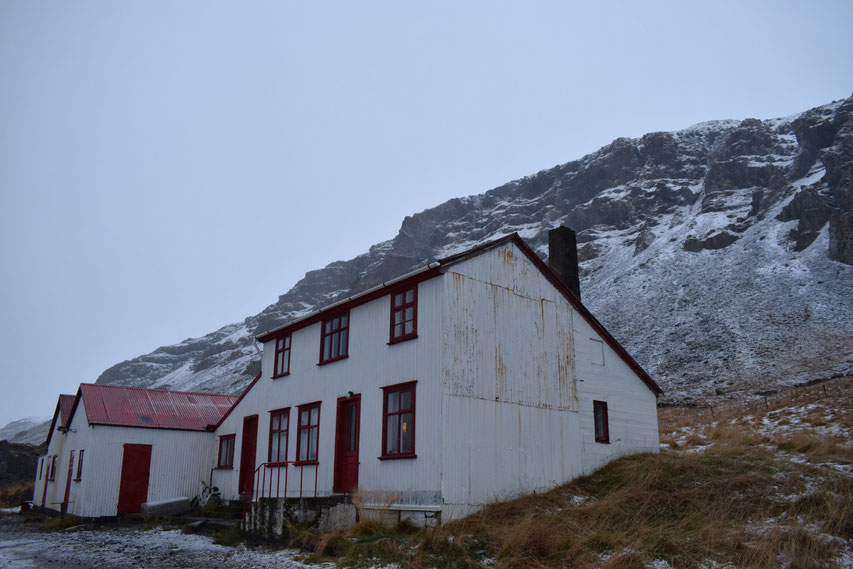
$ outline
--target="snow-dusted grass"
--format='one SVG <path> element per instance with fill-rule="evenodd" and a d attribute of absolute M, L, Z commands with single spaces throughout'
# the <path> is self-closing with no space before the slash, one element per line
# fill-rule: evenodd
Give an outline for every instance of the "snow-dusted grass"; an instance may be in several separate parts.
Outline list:
<path fill-rule="evenodd" d="M 853 380 L 847 379 L 820 385 L 791 391 L 765 402 L 714 409 L 662 409 L 661 414 L 662 452 L 622 458 L 594 473 L 553 490 L 492 505 L 467 518 L 436 529 L 386 528 L 375 523 L 359 526 L 349 533 L 297 533 L 298 544 L 313 553 L 312 559 L 334 558 L 342 566 L 459 567 L 590 567 L 668 568 L 695 567 L 736 569 L 757 568 L 812 568 L 849 566 L 853 525 L 853 445 L 850 440 Z"/>

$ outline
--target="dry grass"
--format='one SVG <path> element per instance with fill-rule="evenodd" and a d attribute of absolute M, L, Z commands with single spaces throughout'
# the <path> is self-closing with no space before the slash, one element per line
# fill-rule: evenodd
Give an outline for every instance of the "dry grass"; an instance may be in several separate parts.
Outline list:
<path fill-rule="evenodd" d="M 566 567 L 643 568 L 660 559 L 674 567 L 703 567 L 712 561 L 722 566 L 763 569 L 834 567 L 834 560 L 853 538 L 853 478 L 840 465 L 851 464 L 851 441 L 836 429 L 849 424 L 853 398 L 849 379 L 833 383 L 830 402 L 821 385 L 796 391 L 786 397 L 723 409 L 671 409 L 661 409 L 661 438 L 671 450 L 620 459 L 591 474 L 546 493 L 530 495 L 492 505 L 464 519 L 434 529 L 390 528 L 369 520 L 344 533 L 318 534 L 303 540 L 317 558 L 334 557 L 342 567 L 371 566 L 394 563 L 402 567 Z"/>
<path fill-rule="evenodd" d="M 5 485 L 0 488 L 0 507 L 6 508 L 19 506 L 24 502 L 32 499 L 34 485 L 32 481 L 26 483 L 20 482 Z"/>

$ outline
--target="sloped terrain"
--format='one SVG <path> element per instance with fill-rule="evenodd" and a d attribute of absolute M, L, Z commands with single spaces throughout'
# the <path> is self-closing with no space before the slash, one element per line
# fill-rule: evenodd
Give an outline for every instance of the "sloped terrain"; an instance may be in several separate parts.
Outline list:
<path fill-rule="evenodd" d="M 357 257 L 310 272 L 276 302 L 259 313 L 200 338 L 189 339 L 111 367 L 98 378 L 99 383 L 235 393 L 244 388 L 260 367 L 252 341 L 255 335 L 438 258 L 515 230 L 546 257 L 547 230 L 562 223 L 578 231 L 582 273 L 581 288 L 584 303 L 667 391 L 666 399 L 677 400 L 740 390 L 753 390 L 853 373 L 853 97 L 783 119 L 707 122 L 675 133 L 650 133 L 638 139 L 619 139 L 592 154 L 477 195 L 452 200 L 403 220 L 398 235 Z"/>

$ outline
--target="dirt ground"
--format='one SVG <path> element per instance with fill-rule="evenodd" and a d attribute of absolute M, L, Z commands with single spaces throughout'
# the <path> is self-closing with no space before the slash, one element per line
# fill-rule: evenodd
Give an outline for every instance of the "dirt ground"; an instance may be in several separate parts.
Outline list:
<path fill-rule="evenodd" d="M 160 569 L 173 569 L 184 568 L 201 569 L 242 568 L 246 567 L 299 569 L 307 566 L 299 561 L 302 554 L 296 550 L 277 550 L 261 546 L 257 547 L 248 546 L 227 547 L 214 544 L 211 537 L 203 535 L 185 534 L 168 526 L 146 530 L 142 525 L 111 525 L 46 532 L 40 531 L 37 523 L 24 523 L 26 518 L 20 515 L 0 513 L 0 568 L 123 569 L 131 568 Z M 332 566 L 320 566 L 312 565 L 313 569 Z"/>

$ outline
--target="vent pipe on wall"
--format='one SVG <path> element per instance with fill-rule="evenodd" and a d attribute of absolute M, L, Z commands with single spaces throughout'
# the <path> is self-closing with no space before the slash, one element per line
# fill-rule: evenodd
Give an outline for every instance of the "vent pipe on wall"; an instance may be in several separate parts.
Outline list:
<path fill-rule="evenodd" d="M 550 268 L 556 273 L 566 286 L 580 298 L 579 274 L 576 235 L 574 231 L 563 225 L 549 231 L 549 252 L 548 263 Z"/>

